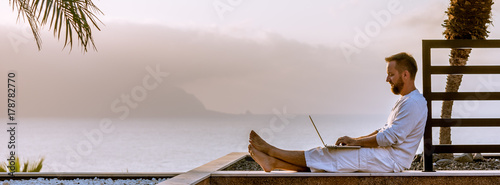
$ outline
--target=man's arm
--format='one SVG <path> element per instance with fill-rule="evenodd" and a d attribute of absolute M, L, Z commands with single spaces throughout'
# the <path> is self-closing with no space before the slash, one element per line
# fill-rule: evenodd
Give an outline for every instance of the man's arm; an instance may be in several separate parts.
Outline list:
<path fill-rule="evenodd" d="M 348 136 L 344 136 L 339 138 L 336 143 L 336 145 L 341 145 L 339 144 L 350 146 L 372 147 L 376 147 L 379 146 L 376 139 L 376 134 L 377 136 L 378 131 L 375 132 L 366 136 L 364 136 L 357 138 L 352 138 Z"/>
<path fill-rule="evenodd" d="M 361 136 L 354 139 L 359 139 L 357 140 L 362 139 L 363 139 L 368 137 L 376 135 L 379 131 L 377 130 L 372 133 L 364 136 Z"/>

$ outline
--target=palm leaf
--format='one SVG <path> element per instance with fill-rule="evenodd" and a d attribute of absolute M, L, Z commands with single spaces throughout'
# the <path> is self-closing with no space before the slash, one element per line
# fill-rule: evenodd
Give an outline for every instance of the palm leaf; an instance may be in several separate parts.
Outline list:
<path fill-rule="evenodd" d="M 13 9 L 18 9 L 18 19 L 22 18 L 28 21 L 30 25 L 38 47 L 41 50 L 42 42 L 39 33 L 39 27 L 48 24 L 51 30 L 53 30 L 54 37 L 61 39 L 61 33 L 65 32 L 64 47 L 68 46 L 73 47 L 73 32 L 76 32 L 76 37 L 85 53 L 90 45 L 95 51 L 96 48 L 92 34 L 92 27 L 94 27 L 98 30 L 100 30 L 98 23 L 103 23 L 97 18 L 96 14 L 102 14 L 102 11 L 89 0 L 9 0 L 13 7 Z"/>
<path fill-rule="evenodd" d="M 29 172 L 27 171 L 28 169 L 29 161 L 27 160 L 24 164 L 22 171 L 23 172 Z M 20 168 L 19 171 L 21 171 Z"/>
<path fill-rule="evenodd" d="M 7 172 L 8 170 L 7 171 L 7 167 L 6 163 L 1 163 L 0 166 L 0 172 Z"/>
<path fill-rule="evenodd" d="M 38 23 L 35 18 L 35 15 L 29 5 L 29 0 L 27 3 L 26 0 L 9 0 L 9 1 L 12 5 L 13 11 L 17 6 L 18 12 L 18 22 L 22 16 L 23 20 L 27 20 L 30 26 L 35 39 L 38 47 L 40 50 L 42 42 L 40 38 L 39 31 Z"/>
<path fill-rule="evenodd" d="M 16 157 L 15 155 L 15 168 L 16 168 L 14 172 L 40 172 L 43 166 L 44 157 L 41 157 L 38 161 L 34 163 L 30 163 L 28 159 L 23 165 L 23 167 L 21 170 L 20 165 L 21 165 L 20 160 L 17 155 Z M 7 163 L 3 162 L 5 163 L 0 163 L 0 172 L 13 172 L 12 170 L 8 169 L 8 161 Z"/>
<path fill-rule="evenodd" d="M 16 154 L 15 158 L 15 162 L 14 167 L 15 165 L 15 170 L 14 171 L 10 170 L 10 172 L 20 172 L 20 165 L 19 158 Z"/>
<path fill-rule="evenodd" d="M 44 158 L 42 157 L 38 162 L 30 164 L 28 169 L 27 172 L 40 172 L 43 166 L 43 164 Z"/>

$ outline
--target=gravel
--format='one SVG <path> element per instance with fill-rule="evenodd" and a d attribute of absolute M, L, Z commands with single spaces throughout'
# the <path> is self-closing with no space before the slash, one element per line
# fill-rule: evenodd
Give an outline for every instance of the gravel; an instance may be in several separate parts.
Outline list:
<path fill-rule="evenodd" d="M 96 185 L 134 185 L 138 184 L 145 185 L 154 185 L 166 180 L 168 178 L 163 178 L 155 179 L 157 178 L 147 179 L 110 179 L 112 178 L 104 179 L 100 178 L 88 179 L 84 179 L 62 180 L 54 178 L 49 179 L 43 178 L 36 178 L 38 179 L 15 180 L 8 180 L 0 181 L 0 185 L 85 185 L 89 184 Z"/>
<path fill-rule="evenodd" d="M 485 158 L 484 161 L 468 162 L 459 162 L 452 160 L 448 160 L 438 163 L 434 162 L 434 170 L 500 170 L 500 160 L 493 158 Z M 252 159 L 248 157 L 239 161 L 225 169 L 222 171 L 262 171 L 262 168 Z M 408 170 L 412 170 L 421 171 L 423 170 L 423 164 L 421 154 L 418 154 L 414 159 L 411 166 Z"/>
<path fill-rule="evenodd" d="M 491 158 L 486 158 L 482 161 L 463 162 L 459 162 L 455 160 L 448 160 L 445 162 L 439 162 L 445 160 L 441 159 L 437 160 L 439 159 L 437 157 L 433 157 L 434 161 L 433 166 L 434 164 L 434 170 L 500 170 L 500 161 L 499 159 Z M 416 155 L 413 161 L 409 170 L 423 170 L 423 163 L 422 159 L 421 154 L 417 155 Z"/>
<path fill-rule="evenodd" d="M 222 170 L 223 171 L 263 171 L 263 170 L 258 163 L 255 162 L 251 157 L 247 157 L 247 158 L 242 159 L 239 161 Z"/>

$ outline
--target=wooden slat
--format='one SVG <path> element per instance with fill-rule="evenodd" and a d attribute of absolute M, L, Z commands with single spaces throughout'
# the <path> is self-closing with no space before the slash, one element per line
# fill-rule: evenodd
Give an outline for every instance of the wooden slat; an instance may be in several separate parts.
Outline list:
<path fill-rule="evenodd" d="M 423 40 L 424 43 L 428 44 L 430 48 L 500 48 L 500 40 Z"/>
<path fill-rule="evenodd" d="M 431 88 L 431 75 L 430 71 L 431 61 L 431 46 L 427 40 L 423 40 L 422 45 L 422 60 L 423 66 L 422 64 L 423 82 L 423 93 L 424 97 L 428 100 L 427 106 L 428 108 L 428 112 L 432 112 L 432 104 L 431 100 L 426 97 L 432 93 Z M 428 123 L 425 128 L 424 135 L 424 161 L 423 165 L 424 171 L 429 172 L 434 171 L 433 166 L 432 153 L 433 155 L 432 146 L 432 126 Z M 428 114 L 427 120 L 432 119 L 432 114 Z"/>
<path fill-rule="evenodd" d="M 468 118 L 464 118 L 462 119 L 431 119 L 430 123 L 432 127 L 500 127 L 500 119 L 495 118 L 495 119 L 491 118 L 491 119 L 482 118 L 478 119 Z"/>
<path fill-rule="evenodd" d="M 431 66 L 430 69 L 430 73 L 433 74 L 500 74 L 500 66 Z"/>
<path fill-rule="evenodd" d="M 466 100 L 470 101 L 477 100 L 500 100 L 500 92 L 434 92 L 424 98 L 428 100 Z"/>
<path fill-rule="evenodd" d="M 500 153 L 500 145 L 434 145 L 432 146 L 434 149 L 434 153 Z"/>

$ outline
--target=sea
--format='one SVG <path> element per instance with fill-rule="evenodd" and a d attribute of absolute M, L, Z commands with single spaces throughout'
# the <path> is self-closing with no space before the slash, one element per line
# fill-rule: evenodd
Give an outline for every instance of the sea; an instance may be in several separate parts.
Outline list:
<path fill-rule="evenodd" d="M 113 119 L 23 119 L 17 121 L 15 137 L 15 150 L 9 149 L 8 144 L 12 138 L 8 132 L 0 132 L 0 148 L 0 154 L 6 162 L 10 156 L 9 152 L 14 151 L 20 158 L 21 162 L 27 161 L 32 162 L 44 158 L 42 171 L 47 172 L 185 172 L 228 154 L 232 152 L 247 152 L 249 131 L 254 130 L 272 145 L 285 149 L 294 150 L 305 150 L 323 145 L 322 144 L 307 115 L 246 115 L 222 117 L 196 118 L 167 118 L 129 119 L 125 120 Z M 345 135 L 355 137 L 368 134 L 385 124 L 386 115 L 312 115 L 320 133 L 327 144 L 333 144 L 337 138 Z M 489 144 L 500 143 L 499 128 L 453 128 L 452 137 L 454 144 L 472 144 L 476 143 Z M 438 129 L 433 129 L 434 143 L 438 143 Z M 13 125 L 4 124 L 5 131 Z M 417 152 L 423 151 L 421 145 Z"/>

